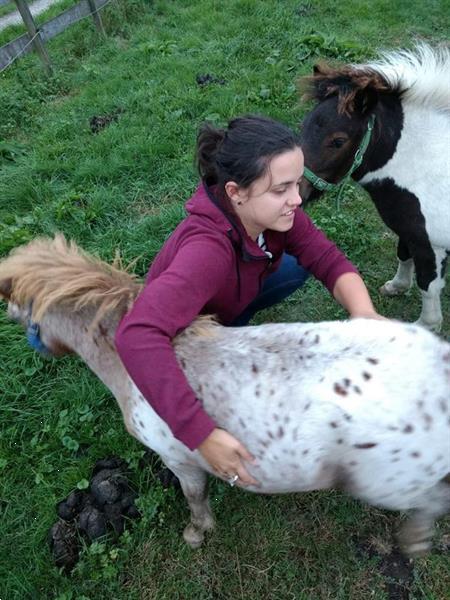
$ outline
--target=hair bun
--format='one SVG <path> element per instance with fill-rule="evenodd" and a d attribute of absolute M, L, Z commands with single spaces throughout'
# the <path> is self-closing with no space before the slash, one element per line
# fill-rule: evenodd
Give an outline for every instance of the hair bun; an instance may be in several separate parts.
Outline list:
<path fill-rule="evenodd" d="M 197 139 L 197 146 L 196 157 L 197 167 L 201 177 L 209 185 L 217 183 L 217 179 L 216 156 L 226 136 L 226 130 L 223 128 L 218 128 L 209 122 L 205 122 L 201 127 Z"/>

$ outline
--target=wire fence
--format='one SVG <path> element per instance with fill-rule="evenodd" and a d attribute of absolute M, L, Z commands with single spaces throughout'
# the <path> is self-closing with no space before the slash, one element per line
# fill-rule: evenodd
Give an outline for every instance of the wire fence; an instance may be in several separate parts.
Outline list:
<path fill-rule="evenodd" d="M 52 65 L 46 49 L 45 42 L 59 34 L 72 25 L 87 17 L 91 17 L 99 33 L 106 35 L 101 18 L 100 11 L 113 0 L 82 0 L 60 14 L 39 26 L 35 22 L 26 0 L 14 0 L 28 32 L 0 47 L 0 73 L 4 71 L 23 55 L 31 51 L 36 51 L 40 58 L 47 73 L 51 73 Z M 4 0 L 0 0 L 0 6 L 8 3 Z"/>

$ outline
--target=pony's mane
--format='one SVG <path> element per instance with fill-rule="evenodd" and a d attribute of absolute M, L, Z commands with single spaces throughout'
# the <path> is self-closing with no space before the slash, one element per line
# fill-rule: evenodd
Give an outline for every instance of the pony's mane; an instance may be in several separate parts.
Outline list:
<path fill-rule="evenodd" d="M 358 93 L 365 90 L 372 90 L 382 93 L 401 95 L 403 101 L 450 112 L 450 49 L 446 47 L 433 48 L 423 43 L 416 45 L 413 50 L 402 50 L 381 52 L 378 60 L 364 64 L 354 64 L 335 67 L 322 63 L 316 65 L 314 76 L 302 78 L 301 86 L 306 92 L 305 97 L 321 101 L 336 94 L 339 98 L 338 107 L 339 112 L 348 114 L 353 111 L 355 99 Z"/>
<path fill-rule="evenodd" d="M 39 238 L 17 248 L 5 259 L 0 262 L 0 289 L 10 289 L 10 300 L 23 307 L 32 302 L 33 318 L 38 322 L 50 307 L 61 305 L 77 312 L 86 307 L 94 307 L 96 311 L 95 322 L 107 314 L 120 310 L 122 314 L 130 307 L 142 287 L 135 276 L 121 269 L 120 260 L 116 259 L 112 266 L 95 257 L 84 252 L 72 241 L 67 242 L 63 235 L 56 235 L 54 239 Z"/>
<path fill-rule="evenodd" d="M 415 46 L 414 51 L 402 50 L 380 53 L 380 59 L 365 65 L 353 65 L 355 69 L 366 69 L 380 74 L 387 82 L 392 90 L 401 93 L 404 101 L 431 106 L 444 110 L 450 110 L 450 48 L 442 46 L 434 49 L 423 43 Z"/>

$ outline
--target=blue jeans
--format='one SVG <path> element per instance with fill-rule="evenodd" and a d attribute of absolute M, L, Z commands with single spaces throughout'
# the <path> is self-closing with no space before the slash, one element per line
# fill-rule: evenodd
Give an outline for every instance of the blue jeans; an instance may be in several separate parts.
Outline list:
<path fill-rule="evenodd" d="M 287 297 L 304 284 L 310 273 L 299 265 L 296 258 L 285 253 L 282 258 L 281 263 L 277 271 L 268 276 L 264 282 L 261 292 L 231 324 L 233 326 L 240 326 L 247 325 L 251 318 L 259 311 L 274 305 Z"/>

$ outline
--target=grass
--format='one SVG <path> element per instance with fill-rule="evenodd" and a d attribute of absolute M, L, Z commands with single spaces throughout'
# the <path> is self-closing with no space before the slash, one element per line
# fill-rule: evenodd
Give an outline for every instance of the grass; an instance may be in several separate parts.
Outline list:
<path fill-rule="evenodd" d="M 46 79 L 35 54 L 25 56 L 0 75 L 0 254 L 38 235 L 60 231 L 109 261 L 119 247 L 126 261 L 139 257 L 135 270 L 143 275 L 166 237 L 183 216 L 183 204 L 197 184 L 192 159 L 197 128 L 207 117 L 219 123 L 244 112 L 263 112 L 295 126 L 309 107 L 299 102 L 295 82 L 320 57 L 350 61 L 368 58 L 380 47 L 409 46 L 415 38 L 441 42 L 449 33 L 448 1 L 405 1 L 318 2 L 229 0 L 225 2 L 117 0 L 102 11 L 108 38 L 99 38 L 89 18 L 74 26 L 47 44 L 55 75 Z M 0 374 L 2 386 L 0 453 L 0 598 L 53 598 L 59 600 L 215 598 L 382 599 L 395 597 L 382 566 L 398 516 L 367 507 L 336 492 L 270 497 L 252 496 L 212 481 L 211 498 L 219 527 L 198 553 L 185 548 L 180 533 L 189 515 L 182 496 L 157 484 L 152 468 L 142 467 L 143 448 L 126 433 L 111 393 L 74 357 L 45 362 L 26 346 L 22 331 L 0 312 Z M 115 543 L 108 539 L 86 548 L 73 574 L 68 578 L 52 566 L 45 535 L 56 518 L 55 505 L 90 474 L 94 460 L 116 453 L 129 461 L 144 517 Z M 410 321 L 417 319 L 421 303 L 416 289 L 403 298 L 382 298 L 376 290 L 394 271 L 395 239 L 381 223 L 369 198 L 356 186 L 350 188 L 340 213 L 330 197 L 308 209 L 316 222 L 344 249 L 361 270 L 380 313 Z M 313 282 L 286 302 L 258 316 L 258 321 L 339 319 L 344 315 L 321 286 Z M 442 600 L 447 594 L 448 560 L 438 552 L 416 562 L 412 578 L 394 592 L 413 599 Z M 92 117 L 110 114 L 122 108 L 117 120 L 94 136 L 88 124 Z M 196 75 L 209 73 L 226 80 L 226 85 L 197 86 Z M 444 335 L 450 335 L 450 298 L 448 289 L 443 293 Z M 13 27 L 0 33 L 0 45 L 15 36 Z"/>
<path fill-rule="evenodd" d="M 11 13 L 15 11 L 17 8 L 14 2 L 8 2 L 5 4 L 1 4 L 0 2 L 0 17 L 2 17 Z"/>

